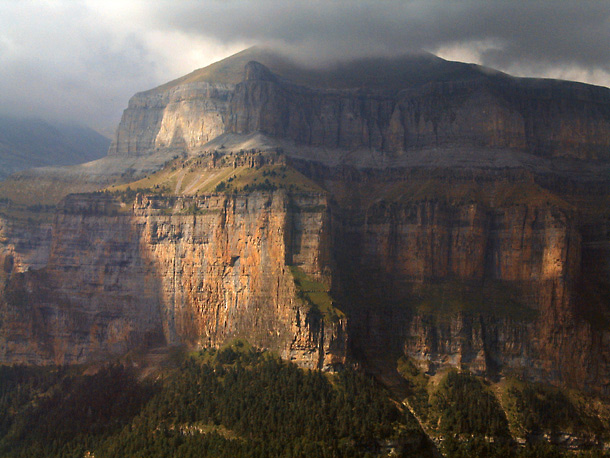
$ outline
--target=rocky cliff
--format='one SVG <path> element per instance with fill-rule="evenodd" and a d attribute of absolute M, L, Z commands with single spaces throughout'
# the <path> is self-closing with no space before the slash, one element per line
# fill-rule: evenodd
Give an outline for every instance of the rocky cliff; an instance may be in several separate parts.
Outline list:
<path fill-rule="evenodd" d="M 411 152 L 431 150 L 500 150 L 519 151 L 542 157 L 565 157 L 585 159 L 608 159 L 610 143 L 610 89 L 574 83 L 513 78 L 503 74 L 475 71 L 415 86 L 406 79 L 401 90 L 382 90 L 356 78 L 348 88 L 324 88 L 304 86 L 283 78 L 262 64 L 251 60 L 244 68 L 242 81 L 234 85 L 197 81 L 138 94 L 131 99 L 110 149 L 112 155 L 145 155 L 158 148 L 178 148 L 196 152 L 222 133 L 245 134 L 260 132 L 280 140 L 296 143 L 285 152 L 297 155 L 299 147 L 312 147 L 335 151 L 327 160 L 355 164 L 362 163 L 372 151 L 385 153 L 399 165 L 408 163 Z"/>
<path fill-rule="evenodd" d="M 608 219 L 576 208 L 568 199 L 518 175 L 495 180 L 496 172 L 458 173 L 447 171 L 403 171 L 393 176 L 377 170 L 333 168 L 302 162 L 294 164 L 333 192 L 329 194 L 283 190 L 174 196 L 140 192 L 128 205 L 119 196 L 105 193 L 74 195 L 64 201 L 51 227 L 43 230 L 36 245 L 24 245 L 9 224 L 4 229 L 3 252 L 2 359 L 17 362 L 80 362 L 123 352 L 135 346 L 180 343 L 196 346 L 219 346 L 231 338 L 242 337 L 306 366 L 330 368 L 350 360 L 392 379 L 398 357 L 407 356 L 429 373 L 455 366 L 485 375 L 516 373 L 530 378 L 607 392 L 610 373 L 607 289 L 608 267 Z M 326 283 L 340 314 L 330 315 L 307 299 L 316 281 Z M 219 169 L 251 174 L 262 162 L 231 160 Z M 286 170 L 285 161 L 262 170 Z M 304 276 L 299 282 L 295 268 Z"/>
<path fill-rule="evenodd" d="M 511 79 L 499 76 L 462 81 L 431 83 L 422 87 L 405 89 L 395 94 L 362 90 L 331 90 L 321 91 L 292 85 L 276 80 L 270 72 L 253 61 L 246 67 L 244 82 L 237 85 L 231 101 L 229 131 L 237 133 L 260 131 L 275 137 L 291 139 L 300 144 L 329 148 L 370 149 L 401 155 L 413 150 L 440 148 L 515 149 L 543 156 L 567 156 L 587 159 L 608 158 L 610 115 L 610 93 L 607 89 L 561 82 L 540 83 L 536 81 Z"/>
<path fill-rule="evenodd" d="M 159 94 L 138 94 L 131 99 L 119 126 L 114 140 L 110 147 L 109 154 L 121 156 L 136 156 L 144 154 L 155 148 L 173 148 L 188 149 L 205 144 L 225 131 L 225 124 L 228 111 L 228 103 L 233 87 L 229 85 L 213 84 L 203 82 L 184 85 Z"/>
<path fill-rule="evenodd" d="M 350 213 L 338 230 L 337 240 L 341 257 L 343 288 L 356 291 L 353 310 L 349 310 L 353 342 L 366 359 L 382 367 L 402 353 L 419 362 L 426 371 L 432 373 L 443 367 L 455 366 L 489 376 L 500 370 L 514 370 L 539 380 L 571 379 L 584 386 L 589 370 L 579 359 L 587 354 L 585 347 L 593 343 L 588 324 L 575 320 L 573 310 L 574 281 L 580 276 L 581 240 L 571 213 L 545 205 L 541 207 L 521 205 L 490 208 L 480 203 L 449 205 L 442 202 L 425 201 L 416 203 L 374 204 L 364 212 Z M 359 283 L 362 278 L 368 279 L 366 284 Z M 380 355 L 388 360 L 376 361 Z M 378 328 L 391 332 L 375 332 Z"/>
<path fill-rule="evenodd" d="M 607 300 L 608 252 L 607 213 L 588 206 L 607 198 L 607 187 L 601 196 L 587 190 L 588 196 L 577 196 L 551 191 L 537 183 L 536 176 L 515 174 L 486 171 L 404 171 L 393 176 L 385 172 L 337 169 L 316 170 L 326 187 L 334 190 L 338 206 L 334 229 L 338 272 L 336 278 L 337 295 L 345 294 L 354 353 L 378 368 L 387 367 L 401 355 L 407 355 L 431 374 L 444 367 L 457 366 L 480 374 L 517 373 L 537 380 L 556 381 L 608 391 L 608 304 Z M 588 219 L 597 220 L 598 230 L 591 232 Z"/>
<path fill-rule="evenodd" d="M 3 288 L 1 353 L 3 361 L 27 363 L 78 363 L 151 345 L 185 343 L 197 346 L 217 346 L 232 338 L 244 337 L 258 346 L 275 349 L 285 357 L 310 368 L 327 368 L 344 362 L 346 338 L 344 321 L 327 321 L 298 296 L 289 264 L 296 263 L 304 271 L 319 277 L 319 272 L 327 272 L 328 253 L 321 236 L 327 223 L 324 196 L 290 196 L 279 193 L 238 196 L 211 195 L 200 198 L 167 198 L 139 196 L 128 210 L 104 194 L 72 196 L 63 203 L 53 224 L 52 235 L 45 241 L 49 249 L 48 261 L 42 269 L 24 269 L 27 253 L 17 262 L 16 247 L 6 240 L 3 249 Z M 315 212 L 299 212 L 301 206 L 320 208 Z"/>

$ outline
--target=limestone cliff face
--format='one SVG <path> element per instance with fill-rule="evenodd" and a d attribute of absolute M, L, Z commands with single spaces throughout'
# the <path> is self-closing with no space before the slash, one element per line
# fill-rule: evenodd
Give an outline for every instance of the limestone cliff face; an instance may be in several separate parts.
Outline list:
<path fill-rule="evenodd" d="M 38 224 L 34 224 L 28 221 L 22 221 L 4 216 L 0 216 L 0 265 L 5 265 L 4 272 L 23 272 L 30 268 L 35 269 L 39 269 L 43 267 L 47 264 L 49 256 L 50 246 L 49 242 L 52 238 L 52 224 L 46 223 Z"/>
<path fill-rule="evenodd" d="M 504 184 L 488 178 L 496 172 L 480 172 L 484 177 L 458 176 L 447 170 L 443 181 L 450 188 L 464 187 L 464 180 L 482 182 L 476 198 L 411 197 L 401 186 L 423 187 L 431 175 L 436 180 L 439 172 L 419 172 L 402 181 L 410 172 L 392 174 L 368 171 L 336 172 L 313 173 L 333 194 L 270 192 L 242 194 L 208 194 L 195 197 L 140 195 L 127 207 L 105 194 L 72 195 L 63 202 L 51 227 L 38 229 L 38 243 L 20 244 L 17 225 L 4 224 L 1 256 L 0 357 L 8 362 L 81 362 L 120 353 L 135 347 L 180 342 L 195 346 L 217 346 L 234 337 L 242 337 L 259 346 L 269 348 L 306 367 L 329 368 L 350 361 L 384 373 L 393 372 L 398 357 L 406 354 L 431 373 L 450 365 L 485 374 L 512 371 L 533 378 L 608 392 L 610 376 L 610 332 L 604 320 L 607 315 L 608 223 L 592 213 L 591 219 L 563 201 L 544 192 L 517 200 L 501 195 Z M 300 297 L 290 266 L 297 266 L 309 276 L 327 281 L 347 318 L 329 320 Z M 527 192 L 524 183 L 516 182 L 517 190 Z"/>
<path fill-rule="evenodd" d="M 595 268 L 605 271 L 586 287 L 604 288 L 607 275 L 607 233 L 594 236 L 583 231 L 581 217 L 574 209 L 545 202 L 532 203 L 448 202 L 443 199 L 430 199 L 395 201 L 354 199 L 359 189 L 376 189 L 376 180 L 385 180 L 388 176 L 361 174 L 350 184 L 352 197 L 341 202 L 334 221 L 334 248 L 339 268 L 335 287 L 348 298 L 349 333 L 352 352 L 374 370 L 387 372 L 400 355 L 408 355 L 431 374 L 444 367 L 458 367 L 486 375 L 509 371 L 535 379 L 607 390 L 610 368 L 607 362 L 609 329 L 603 325 L 596 327 L 583 317 L 583 306 L 593 307 L 599 317 L 608 311 L 603 299 L 583 305 L 579 298 L 583 279 L 592 277 L 594 270 L 583 261 L 596 257 Z M 447 179 L 447 186 L 464 186 L 458 179 Z M 327 177 L 326 186 L 338 186 L 336 181 Z M 596 252 L 584 253 L 584 247 Z"/>
<path fill-rule="evenodd" d="M 69 199 L 56 216 L 49 237 L 45 242 L 48 258 L 42 268 L 8 269 L 2 286 L 4 290 L 1 310 L 2 331 L 0 349 L 3 361 L 26 363 L 74 363 L 106 357 L 110 354 L 124 352 L 131 348 L 159 342 L 162 335 L 160 327 L 156 280 L 143 261 L 128 218 L 117 215 L 112 203 L 90 196 L 80 196 Z M 4 247 L 5 251 L 18 250 L 18 246 L 10 246 L 16 237 L 14 233 Z"/>
<path fill-rule="evenodd" d="M 109 149 L 109 155 L 130 157 L 143 155 L 157 148 L 181 149 L 182 150 L 202 145 L 206 143 L 224 132 L 228 111 L 228 102 L 233 90 L 232 85 L 212 84 L 201 82 L 182 85 L 162 93 L 145 92 L 137 94 L 130 100 L 128 108 L 124 112 L 115 137 Z"/>
<path fill-rule="evenodd" d="M 236 86 L 231 102 L 231 122 L 229 128 L 232 132 L 243 133 L 261 131 L 273 136 L 289 138 L 303 144 L 331 148 L 363 148 L 389 152 L 399 155 L 408 151 L 435 148 L 500 148 L 521 150 L 544 156 L 564 156 L 584 158 L 606 158 L 610 137 L 610 93 L 607 89 L 575 84 L 511 79 L 497 77 L 455 82 L 431 83 L 419 88 L 407 89 L 392 95 L 362 90 L 322 91 L 282 83 L 267 77 L 259 77 L 260 71 L 246 71 L 246 81 Z"/>
<path fill-rule="evenodd" d="M 243 134 L 259 132 L 307 146 L 336 149 L 385 151 L 398 158 L 412 151 L 436 149 L 510 149 L 547 157 L 574 157 L 584 159 L 607 159 L 610 145 L 610 90 L 576 83 L 519 79 L 501 75 L 482 75 L 473 79 L 430 83 L 396 92 L 361 88 L 347 89 L 320 89 L 296 85 L 281 79 L 257 62 L 250 62 L 244 70 L 244 81 L 234 86 L 205 83 L 191 83 L 175 87 L 165 92 L 151 91 L 134 96 L 125 112 L 110 151 L 112 155 L 144 155 L 155 148 L 171 148 L 196 149 L 224 132 Z M 358 155 L 343 160 L 357 162 Z"/>
<path fill-rule="evenodd" d="M 405 204 L 378 202 L 361 211 L 353 211 L 345 221 L 342 230 L 346 232 L 343 251 L 359 256 L 357 263 L 404 282 L 432 282 L 440 279 L 451 278 L 462 281 L 478 281 L 491 280 L 540 283 L 559 281 L 568 282 L 579 275 L 580 249 L 581 241 L 570 211 L 547 206 L 515 205 L 491 208 L 479 203 L 453 205 L 437 201 L 425 201 Z"/>
<path fill-rule="evenodd" d="M 77 195 L 66 198 L 52 225 L 36 227 L 0 219 L 0 360 L 15 362 L 80 362 L 119 353 L 135 346 L 183 342 L 191 345 L 216 346 L 233 337 L 244 337 L 306 367 L 328 368 L 349 360 L 383 372 L 395 371 L 396 358 L 407 354 L 429 371 L 456 365 L 480 373 L 519 371 L 530 377 L 610 392 L 610 262 L 610 225 L 607 210 L 610 139 L 610 90 L 576 83 L 522 79 L 481 72 L 390 89 L 346 85 L 323 88 L 295 84 L 253 61 L 245 66 L 243 81 L 227 84 L 191 80 L 135 95 L 124 114 L 109 154 L 118 157 L 144 156 L 156 150 L 195 153 L 210 141 L 259 132 L 287 147 L 285 161 L 329 194 L 275 192 L 178 197 L 143 195 L 125 208 L 106 195 Z M 295 284 L 291 265 L 326 283 L 348 317 L 330 321 L 308 304 Z M 235 166 L 261 167 L 218 144 L 208 156 L 212 164 L 226 153 Z M 433 158 L 423 166 L 408 161 L 413 157 Z M 447 165 L 446 156 L 463 158 Z"/>
<path fill-rule="evenodd" d="M 48 262 L 43 269 L 19 273 L 5 261 L 4 278 L 5 297 L 2 306 L 1 359 L 10 362 L 81 362 L 123 352 L 135 347 L 166 343 L 217 346 L 231 338 L 242 337 L 259 346 L 272 349 L 306 367 L 327 368 L 344 362 L 346 341 L 345 322 L 328 322 L 297 296 L 294 281 L 287 262 L 296 262 L 309 272 L 327 272 L 328 254 L 316 234 L 324 230 L 326 217 L 324 196 L 289 196 L 279 192 L 235 196 L 211 195 L 200 198 L 180 198 L 138 197 L 131 209 L 120 208 L 113 200 L 103 195 L 73 196 L 66 200 L 55 221 Z M 322 209 L 316 215 L 308 211 L 302 219 L 298 207 L 312 200 Z"/>

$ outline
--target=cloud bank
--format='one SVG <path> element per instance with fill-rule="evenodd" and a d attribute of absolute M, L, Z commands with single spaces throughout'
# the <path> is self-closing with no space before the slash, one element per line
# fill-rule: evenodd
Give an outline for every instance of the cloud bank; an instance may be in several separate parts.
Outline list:
<path fill-rule="evenodd" d="M 604 66 L 607 70 L 610 63 L 610 47 L 602 45 L 610 40 L 610 4 L 605 1 L 490 1 L 312 1 L 296 3 L 277 0 L 249 1 L 208 2 L 204 5 L 188 2 L 179 3 L 174 8 L 158 6 L 155 15 L 160 24 L 171 29 L 210 36 L 227 43 L 233 40 L 276 42 L 333 57 L 379 53 L 393 54 L 403 49 L 425 49 L 432 50 L 452 45 L 468 45 L 472 43 L 488 43 L 489 48 L 482 51 L 481 57 L 485 62 L 496 65 L 508 65 L 523 61 L 537 62 L 546 65 L 566 64 L 588 66 Z"/>
<path fill-rule="evenodd" d="M 424 49 L 446 58 L 480 63 L 521 76 L 559 77 L 610 86 L 610 4 L 607 0 L 483 1 L 433 1 L 350 0 L 287 2 L 283 0 L 125 1 L 26 0 L 0 3 L 0 112 L 80 122 L 108 133 L 116 124 L 131 95 L 187 73 L 253 44 L 261 43 L 286 49 L 304 62 L 314 65 L 337 59 L 371 55 L 389 55 Z"/>

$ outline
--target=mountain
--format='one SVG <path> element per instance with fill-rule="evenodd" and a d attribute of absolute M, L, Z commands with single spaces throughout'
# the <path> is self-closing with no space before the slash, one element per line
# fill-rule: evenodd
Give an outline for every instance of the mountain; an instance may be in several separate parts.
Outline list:
<path fill-rule="evenodd" d="M 156 150 L 173 149 L 200 152 L 210 147 L 206 144 L 222 134 L 231 137 L 262 133 L 281 143 L 286 152 L 327 162 L 371 166 L 379 165 L 378 153 L 383 154 L 384 166 L 416 165 L 430 161 L 420 154 L 455 157 L 455 152 L 475 151 L 483 159 L 524 162 L 519 153 L 531 154 L 530 160 L 559 157 L 608 160 L 610 113 L 610 89 L 563 81 L 515 78 L 477 66 L 445 61 L 430 55 L 407 56 L 393 59 L 369 59 L 318 70 L 300 67 L 280 56 L 256 49 L 250 49 L 158 88 L 135 95 L 130 101 L 110 150 L 112 156 L 145 156 Z"/>
<path fill-rule="evenodd" d="M 74 125 L 51 124 L 39 119 L 20 119 L 5 117 L 0 117 L 0 180 L 15 172 L 33 167 L 71 165 L 87 162 L 103 157 L 107 152 L 110 141 L 105 137 L 88 128 Z"/>
<path fill-rule="evenodd" d="M 428 55 L 364 60 L 317 69 L 306 67 L 258 47 L 131 98 L 106 158 L 66 170 L 66 174 L 106 173 L 102 190 L 69 195 L 53 207 L 4 197 L 0 225 L 0 359 L 14 364 L 90 363 L 135 350 L 167 345 L 216 349 L 238 337 L 304 367 L 332 372 L 348 366 L 364 369 L 390 388 L 435 436 L 475 434 L 474 425 L 456 418 L 448 399 L 455 399 L 465 412 L 484 400 L 498 430 L 524 442 L 546 437 L 567 447 L 601 447 L 606 441 L 610 362 L 610 89 L 563 81 L 517 78 L 477 66 L 450 62 Z M 466 399 L 464 393 L 474 390 L 485 394 Z M 562 412 L 551 422 L 544 411 Z"/>

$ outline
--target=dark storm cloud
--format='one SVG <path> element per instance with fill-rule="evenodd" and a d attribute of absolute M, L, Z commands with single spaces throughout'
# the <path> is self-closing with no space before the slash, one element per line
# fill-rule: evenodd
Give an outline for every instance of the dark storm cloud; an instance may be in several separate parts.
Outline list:
<path fill-rule="evenodd" d="M 158 8 L 158 20 L 170 28 L 177 28 L 223 40 L 264 41 L 306 50 L 310 53 L 332 58 L 373 53 L 393 53 L 416 49 L 434 50 L 447 45 L 487 41 L 494 44 L 494 48 L 482 53 L 483 63 L 506 66 L 526 60 L 550 65 L 565 64 L 607 69 L 610 59 L 610 7 L 608 1 L 489 1 L 314 1 L 294 3 L 281 0 L 259 0 L 255 1 L 217 1 L 201 4 L 194 2 L 180 2 L 171 8 L 166 4 Z"/>
<path fill-rule="evenodd" d="M 473 61 L 518 74 L 572 78 L 610 86 L 610 4 L 609 0 L 483 1 L 434 1 L 346 0 L 302 1 L 272 0 L 182 0 L 178 1 L 110 0 L 0 0 L 0 114 L 21 114 L 81 122 L 108 132 L 115 126 L 131 95 L 187 73 L 255 43 L 277 45 L 312 64 L 328 60 L 376 54 L 387 55 L 422 49 L 440 53 L 446 57 Z"/>

